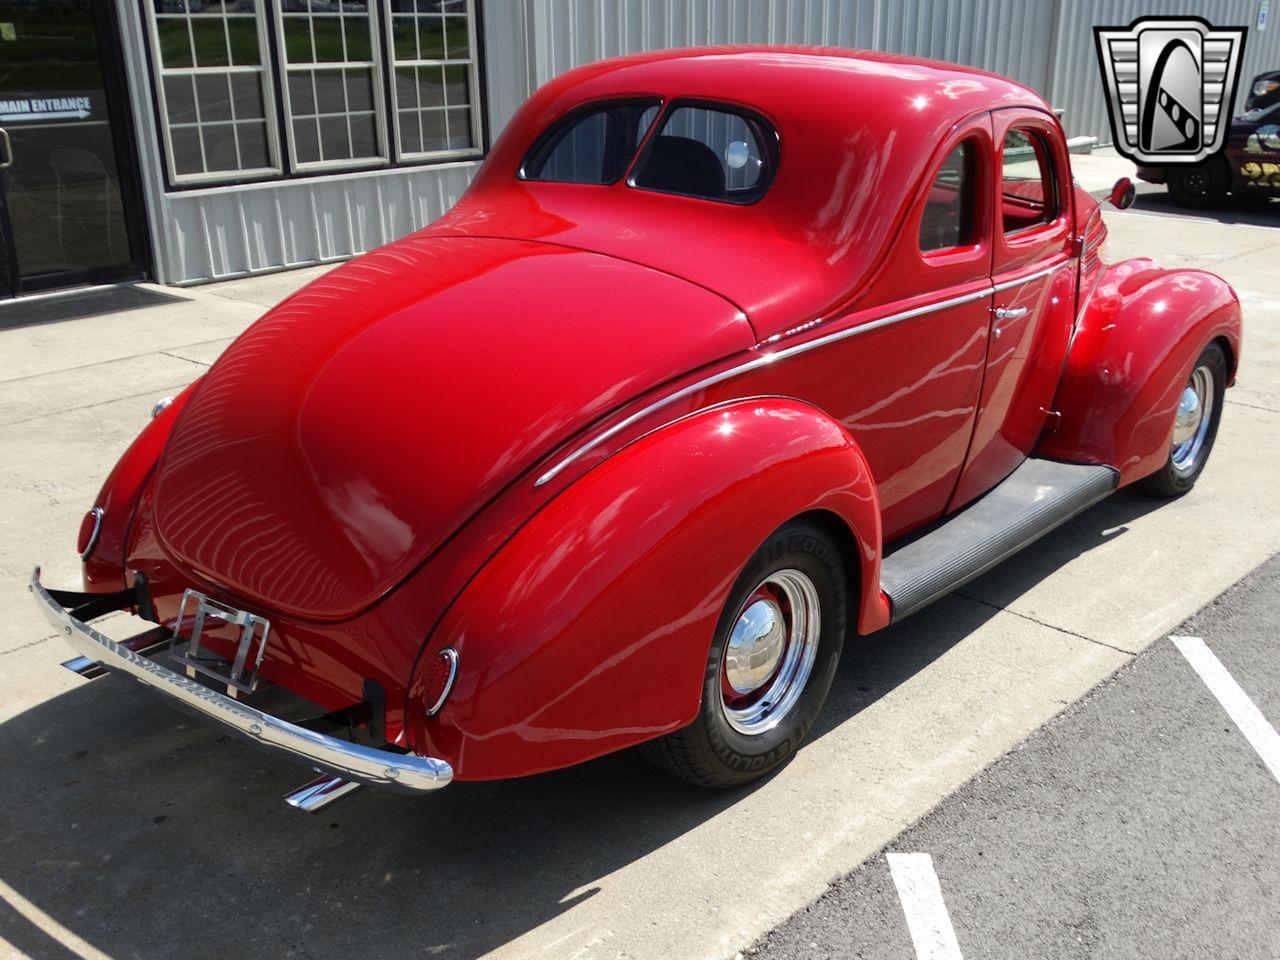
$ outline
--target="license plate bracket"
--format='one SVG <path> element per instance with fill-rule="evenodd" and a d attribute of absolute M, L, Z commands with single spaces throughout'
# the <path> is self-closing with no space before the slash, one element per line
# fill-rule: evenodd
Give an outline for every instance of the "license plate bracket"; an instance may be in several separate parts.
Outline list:
<path fill-rule="evenodd" d="M 187 675 L 193 679 L 199 674 L 225 684 L 230 697 L 252 693 L 259 687 L 259 670 L 267 646 L 270 624 L 268 619 L 224 604 L 192 589 L 187 589 L 183 595 L 169 650 L 170 657 L 184 666 Z M 228 660 L 201 642 L 211 627 L 211 622 L 229 625 L 237 630 L 234 657 Z"/>

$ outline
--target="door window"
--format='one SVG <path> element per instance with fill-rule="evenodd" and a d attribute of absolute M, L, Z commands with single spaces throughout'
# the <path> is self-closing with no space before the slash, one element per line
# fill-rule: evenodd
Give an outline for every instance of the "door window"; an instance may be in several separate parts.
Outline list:
<path fill-rule="evenodd" d="M 919 236 L 920 250 L 925 253 L 971 245 L 976 241 L 975 197 L 977 150 L 972 140 L 965 140 L 951 151 L 938 170 L 929 189 L 920 223 Z"/>
<path fill-rule="evenodd" d="M 1008 234 L 1053 221 L 1057 214 L 1057 193 L 1047 144 L 1039 133 L 1016 127 L 1009 130 L 1004 139 L 1002 163 L 1002 183 L 1001 204 L 1004 234 Z"/>

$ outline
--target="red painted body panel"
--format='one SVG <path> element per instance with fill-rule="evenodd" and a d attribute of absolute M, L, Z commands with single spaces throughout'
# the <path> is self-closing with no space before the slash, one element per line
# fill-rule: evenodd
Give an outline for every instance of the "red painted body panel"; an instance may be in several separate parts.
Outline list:
<path fill-rule="evenodd" d="M 1179 396 L 1200 353 L 1209 342 L 1220 337 L 1227 344 L 1233 375 L 1239 361 L 1242 330 L 1239 300 L 1229 285 L 1216 275 L 1194 270 L 1162 270 L 1151 260 L 1133 259 L 1105 268 L 1079 321 L 1054 406 L 1062 415 L 1059 429 L 1043 437 L 1038 450 L 1045 455 L 1071 461 L 1107 464 L 1119 469 L 1121 486 L 1136 481 L 1162 467 L 1168 455 Z"/>
<path fill-rule="evenodd" d="M 205 377 L 177 423 L 159 471 L 155 502 L 158 539 L 180 564 L 231 595 L 297 617 L 335 620 L 353 616 L 394 586 L 518 473 L 566 437 L 625 398 L 753 344 L 748 324 L 729 303 L 689 283 L 613 258 L 527 242 L 414 236 L 339 268 L 276 307 L 227 349 Z"/>
<path fill-rule="evenodd" d="M 537 92 L 508 125 L 465 198 L 435 225 L 335 270 L 268 313 L 221 357 L 188 397 L 156 420 L 123 459 L 100 496 L 112 525 L 85 571 L 95 590 L 118 587 L 123 571 L 146 574 L 161 621 L 171 620 L 188 585 L 272 620 L 263 675 L 331 710 L 361 700 L 366 679 L 386 690 L 388 739 L 449 761 L 463 780 L 518 775 L 573 763 L 678 727 L 693 717 L 705 654 L 723 597 L 750 554 L 775 528 L 797 514 L 821 509 L 855 545 L 857 630 L 868 633 L 889 622 L 878 570 L 882 546 L 987 491 L 1032 451 L 1115 465 L 1133 480 L 1168 441 L 1168 400 L 1185 379 L 1189 353 L 1220 332 L 1239 356 L 1238 308 L 1228 286 L 1206 274 L 1100 263 L 1095 248 L 1106 233 L 1088 194 L 1070 189 L 1063 133 L 1039 96 L 1009 81 L 961 67 L 849 52 L 710 49 L 633 57 L 572 71 Z M 777 125 L 781 163 L 764 199 L 744 207 L 612 186 L 522 182 L 515 174 L 523 155 L 546 126 L 585 102 L 641 95 L 719 99 L 748 106 Z M 1045 132 L 1064 183 L 1060 216 L 1015 238 L 1000 238 L 999 145 L 1011 117 Z M 973 243 L 922 256 L 918 229 L 935 170 L 966 137 L 991 176 L 980 181 Z M 457 686 L 438 717 L 424 718 L 419 670 L 446 643 L 461 652 Z M 993 336 L 993 305 L 1029 306 L 1028 316 Z M 1063 412 L 1059 432 L 1041 437 L 1047 405 Z M 1090 238 L 1078 271 L 1075 236 Z"/>
<path fill-rule="evenodd" d="M 472 581 L 434 635 L 427 653 L 451 644 L 464 664 L 483 665 L 461 671 L 447 710 L 429 721 L 414 705 L 422 703 L 421 670 L 409 695 L 413 748 L 424 754 L 449 757 L 461 779 L 506 777 L 563 766 L 675 730 L 691 721 L 697 709 L 710 637 L 740 567 L 774 529 L 798 514 L 821 509 L 866 535 L 856 543 L 862 575 L 854 588 L 878 596 L 878 513 L 871 473 L 848 434 L 822 411 L 792 400 L 758 397 L 705 410 L 642 438 L 578 481 L 531 520 Z"/>

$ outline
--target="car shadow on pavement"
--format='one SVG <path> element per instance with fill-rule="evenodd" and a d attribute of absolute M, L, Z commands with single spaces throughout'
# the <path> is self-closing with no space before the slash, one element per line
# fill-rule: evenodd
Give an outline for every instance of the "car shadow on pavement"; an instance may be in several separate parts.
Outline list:
<path fill-rule="evenodd" d="M 1185 207 L 1177 203 L 1163 186 L 1140 184 L 1133 205 L 1128 209 L 1138 213 L 1210 220 L 1225 224 L 1236 224 L 1274 227 L 1280 224 L 1280 201 L 1259 197 L 1241 197 L 1229 196 L 1216 206 L 1206 209 L 1197 209 Z M 1091 194 L 1098 200 L 1105 201 L 1110 191 L 1098 191 Z"/>
<path fill-rule="evenodd" d="M 456 784 L 427 799 L 363 790 L 313 816 L 301 815 L 276 799 L 308 778 L 295 768 L 173 711 L 125 677 L 109 676 L 74 688 L 0 725 L 0 768 L 5 774 L 5 818 L 0 843 L 0 937 L 32 956 L 61 958 L 71 954 L 40 928 L 52 921 L 110 956 L 209 956 L 225 952 L 240 957 L 407 955 L 471 957 L 503 945 L 596 894 L 599 880 L 735 806 L 748 792 L 714 793 L 693 788 L 651 768 L 632 750 L 563 771 L 507 782 Z M 968 602 L 963 616 L 909 621 L 849 647 L 815 737 L 829 731 L 926 667 L 998 612 L 994 607 Z M 1066 562 L 1122 531 L 1125 523 L 1160 503 L 1122 492 L 1062 528 L 983 580 L 997 579 L 1001 595 L 1017 596 Z M 4 884 L 29 903 L 5 906 Z M 49 646 L 50 670 L 59 651 Z"/>

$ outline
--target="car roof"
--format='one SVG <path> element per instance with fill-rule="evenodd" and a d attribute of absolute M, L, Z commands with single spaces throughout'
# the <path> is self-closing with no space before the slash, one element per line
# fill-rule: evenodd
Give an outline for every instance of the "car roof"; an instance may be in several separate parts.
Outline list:
<path fill-rule="evenodd" d="M 950 129 L 967 117 L 1004 106 L 1020 106 L 1052 114 L 1044 100 L 1029 88 L 996 74 L 943 62 L 840 48 L 734 46 L 659 51 L 616 58 L 573 69 L 540 88 L 509 122 L 467 195 L 433 231 L 543 240 L 631 259 L 714 290 L 739 305 L 762 335 L 823 314 L 872 275 Z M 714 101 L 748 108 L 770 120 L 778 132 L 781 156 L 774 182 L 760 201 L 744 206 L 656 194 L 620 183 L 611 187 L 526 182 L 514 176 L 529 148 L 550 125 L 586 104 L 632 97 Z"/>

